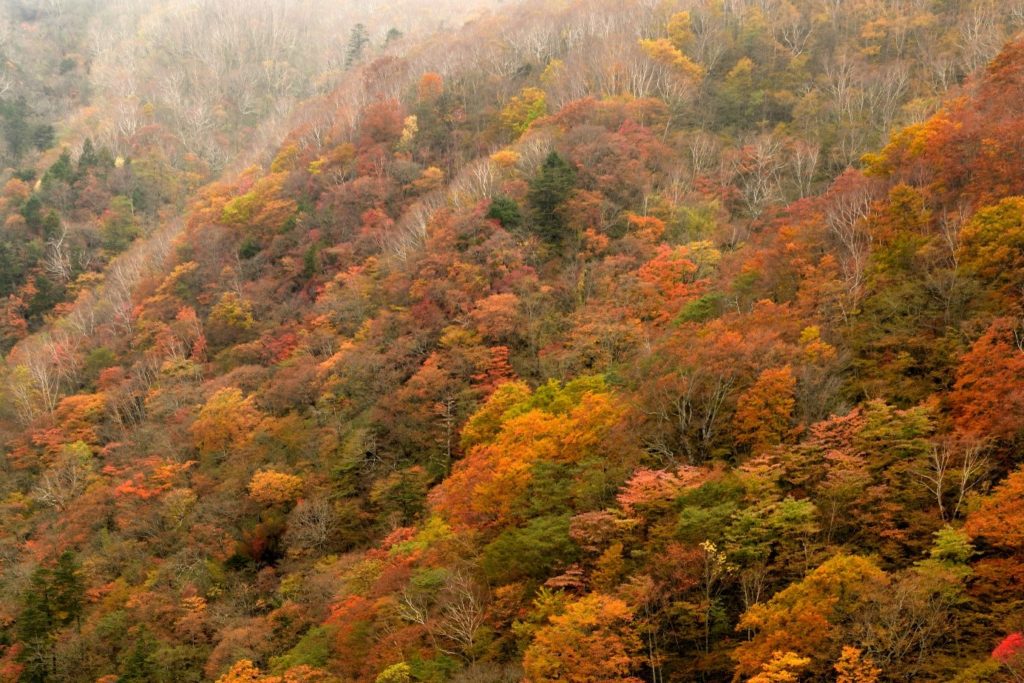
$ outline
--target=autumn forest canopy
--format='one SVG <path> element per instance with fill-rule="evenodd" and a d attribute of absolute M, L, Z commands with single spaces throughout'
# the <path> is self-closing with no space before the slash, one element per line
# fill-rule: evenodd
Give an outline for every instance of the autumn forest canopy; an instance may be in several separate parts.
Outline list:
<path fill-rule="evenodd" d="M 1024 672 L 1024 0 L 251 0 L 0 0 L 0 683 L 742 683 L 1020 682 Z"/>

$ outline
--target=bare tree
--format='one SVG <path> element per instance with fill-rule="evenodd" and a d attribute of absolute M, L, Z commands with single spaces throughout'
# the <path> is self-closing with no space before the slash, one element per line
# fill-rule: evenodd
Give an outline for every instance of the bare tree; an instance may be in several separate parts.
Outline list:
<path fill-rule="evenodd" d="M 789 153 L 789 165 L 791 174 L 796 190 L 796 198 L 803 198 L 812 194 L 814 182 L 819 165 L 821 149 L 819 145 L 801 140 L 796 140 L 791 143 Z"/>
<path fill-rule="evenodd" d="M 827 203 L 825 211 L 825 223 L 831 237 L 839 250 L 839 262 L 849 299 L 843 311 L 844 316 L 850 315 L 856 307 L 862 294 L 864 273 L 872 241 L 872 237 L 864 222 L 869 212 L 873 197 L 873 193 L 869 185 L 863 181 L 836 187 L 827 197 Z"/>
<path fill-rule="evenodd" d="M 70 282 L 73 272 L 70 254 L 66 242 L 68 230 L 66 225 L 62 225 L 60 235 L 49 238 L 46 244 L 46 255 L 44 261 L 44 267 L 47 273 L 65 283 Z"/>
<path fill-rule="evenodd" d="M 67 446 L 53 465 L 44 472 L 33 492 L 33 497 L 43 504 L 62 510 L 84 490 L 93 470 L 91 459 L 91 454 L 83 444 Z"/>
<path fill-rule="evenodd" d="M 967 5 L 959 25 L 959 39 L 958 43 L 963 70 L 969 74 L 986 63 L 997 53 L 1005 38 L 998 16 L 998 3 L 988 0 L 976 0 Z"/>
<path fill-rule="evenodd" d="M 448 575 L 438 601 L 440 609 L 434 632 L 441 638 L 455 644 L 455 653 L 464 656 L 471 661 L 475 661 L 476 656 L 475 649 L 478 643 L 480 631 L 484 623 L 486 597 L 482 587 L 473 580 L 465 569 L 456 569 Z"/>
<path fill-rule="evenodd" d="M 321 553 L 328 547 L 332 538 L 338 527 L 338 519 L 331 502 L 324 497 L 299 501 L 289 516 L 288 527 L 285 540 L 291 545 Z"/>
<path fill-rule="evenodd" d="M 691 12 L 691 26 L 695 37 L 694 41 L 693 52 L 696 56 L 696 60 L 708 72 L 714 71 L 725 54 L 728 48 L 728 42 L 724 18 L 708 6 Z"/>
<path fill-rule="evenodd" d="M 947 441 L 932 446 L 926 462 L 914 473 L 935 500 L 941 521 L 952 521 L 957 518 L 969 493 L 979 485 L 989 468 L 983 443 L 975 442 L 964 444 Z"/>
<path fill-rule="evenodd" d="M 782 45 L 795 57 L 802 55 L 807 48 L 815 29 L 813 15 L 809 12 L 802 12 L 792 4 L 784 1 L 770 12 L 765 12 L 766 16 L 772 17 L 773 33 L 777 41 Z"/>

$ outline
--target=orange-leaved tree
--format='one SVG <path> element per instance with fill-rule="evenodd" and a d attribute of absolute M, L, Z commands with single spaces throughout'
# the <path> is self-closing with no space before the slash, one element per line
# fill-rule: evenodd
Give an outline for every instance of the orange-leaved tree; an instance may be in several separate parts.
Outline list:
<path fill-rule="evenodd" d="M 796 381 L 789 365 L 781 368 L 770 368 L 762 371 L 753 385 L 738 399 L 735 421 L 737 431 L 736 438 L 739 443 L 747 445 L 756 452 L 766 447 L 788 441 L 793 435 L 793 414 L 796 403 L 795 395 Z"/>
<path fill-rule="evenodd" d="M 964 529 L 973 536 L 982 537 L 991 545 L 1017 552 L 1024 550 L 1024 469 L 1017 469 L 998 485 L 991 494 L 982 499 L 977 508 L 968 517 Z"/>
<path fill-rule="evenodd" d="M 815 673 L 825 673 L 841 655 L 845 626 L 849 624 L 851 616 L 860 612 L 873 600 L 885 594 L 890 581 L 885 573 L 869 560 L 862 557 L 840 554 L 828 560 L 810 573 L 801 581 L 792 584 L 766 602 L 753 605 L 742 616 L 736 628 L 755 631 L 753 638 L 737 647 L 733 657 L 738 661 L 737 674 L 752 675 L 763 669 L 778 652 L 790 652 L 811 658 L 808 671 Z"/>
<path fill-rule="evenodd" d="M 251 437 L 253 431 L 260 421 L 260 414 L 251 397 L 244 399 L 240 388 L 228 387 L 216 392 L 208 399 L 191 428 L 196 447 L 204 454 L 222 452 L 245 445 Z"/>
<path fill-rule="evenodd" d="M 466 456 L 455 465 L 451 475 L 436 488 L 432 495 L 435 507 L 457 525 L 480 528 L 500 528 L 520 519 L 526 512 L 522 499 L 533 476 L 534 467 L 539 463 L 575 465 L 591 457 L 600 457 L 611 468 L 624 457 L 624 449 L 616 449 L 616 429 L 625 418 L 625 410 L 600 378 L 585 377 L 561 386 L 552 381 L 530 395 L 522 384 L 512 383 L 500 387 L 469 422 L 463 435 L 463 444 L 469 446 Z"/>
<path fill-rule="evenodd" d="M 638 664 L 641 641 L 634 629 L 632 611 L 623 600 L 594 592 L 567 606 L 564 613 L 550 617 L 550 623 L 538 630 L 524 657 L 524 667 L 529 683 L 551 683 L 558 681 L 573 683 L 590 683 L 597 680 L 606 683 L 640 683 L 640 679 L 632 675 Z"/>
<path fill-rule="evenodd" d="M 1020 432 L 1024 413 L 1024 353 L 1017 343 L 1019 331 L 1015 327 L 1014 321 L 1008 318 L 996 319 L 961 359 L 950 400 L 958 428 L 962 432 L 985 438 L 1009 438 Z"/>
<path fill-rule="evenodd" d="M 296 500 L 301 494 L 303 483 L 301 477 L 271 470 L 260 470 L 253 475 L 248 488 L 250 497 L 257 502 L 273 504 L 284 504 Z"/>

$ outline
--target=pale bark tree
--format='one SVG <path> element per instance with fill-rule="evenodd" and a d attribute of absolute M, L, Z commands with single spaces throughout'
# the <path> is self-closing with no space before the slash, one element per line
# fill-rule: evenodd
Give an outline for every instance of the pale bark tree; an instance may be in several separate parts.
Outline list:
<path fill-rule="evenodd" d="M 999 18 L 998 3 L 991 0 L 976 0 L 965 7 L 958 29 L 959 33 L 958 45 L 960 49 L 961 61 L 964 71 L 970 73 L 987 63 L 998 51 L 1006 39 Z"/>
<path fill-rule="evenodd" d="M 814 15 L 810 12 L 804 12 L 789 2 L 782 0 L 770 11 L 765 11 L 766 15 L 772 23 L 774 37 L 793 57 L 798 57 L 804 53 L 808 47 L 815 30 Z"/>
<path fill-rule="evenodd" d="M 485 622 L 486 595 L 482 587 L 463 569 L 455 569 L 449 573 L 438 600 L 440 611 L 433 631 L 443 641 L 452 643 L 454 647 L 447 647 L 447 651 L 464 657 L 472 662 L 476 659 L 475 649 L 479 642 L 480 632 Z"/>
<path fill-rule="evenodd" d="M 49 238 L 46 244 L 46 253 L 44 261 L 44 268 L 49 275 L 65 283 L 70 281 L 73 273 L 71 257 L 66 242 L 68 234 L 68 229 L 66 225 L 62 225 L 60 235 Z"/>
<path fill-rule="evenodd" d="M 926 462 L 914 473 L 935 501 L 942 522 L 953 521 L 959 516 L 968 495 L 980 485 L 989 469 L 988 459 L 985 455 L 986 447 L 980 442 L 959 443 L 947 441 L 932 446 Z"/>
<path fill-rule="evenodd" d="M 866 182 L 858 182 L 850 186 L 842 186 L 828 195 L 825 213 L 825 224 L 832 239 L 838 250 L 838 259 L 847 297 L 841 310 L 845 318 L 852 315 L 859 303 L 863 294 L 864 274 L 873 241 L 872 236 L 865 223 L 873 198 L 873 192 Z"/>
<path fill-rule="evenodd" d="M 306 550 L 322 553 L 327 549 L 334 534 L 338 528 L 339 520 L 330 501 L 324 498 L 314 498 L 299 501 L 290 514 L 286 536 L 286 541 L 290 544 Z"/>
<path fill-rule="evenodd" d="M 791 176 L 795 185 L 797 198 L 803 198 L 811 195 L 813 191 L 813 185 L 820 162 L 820 145 L 802 140 L 794 140 L 790 145 L 789 164 Z"/>
<path fill-rule="evenodd" d="M 91 454 L 83 443 L 66 447 L 53 465 L 44 472 L 33 492 L 33 497 L 42 504 L 63 510 L 83 492 L 93 471 Z"/>

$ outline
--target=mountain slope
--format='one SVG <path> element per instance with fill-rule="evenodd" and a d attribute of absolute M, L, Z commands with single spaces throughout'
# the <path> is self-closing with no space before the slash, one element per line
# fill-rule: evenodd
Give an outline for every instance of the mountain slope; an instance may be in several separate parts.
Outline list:
<path fill-rule="evenodd" d="M 307 103 L 271 161 L 199 190 L 180 229 L 167 223 L 137 268 L 125 257 L 123 288 L 114 276 L 43 334 L 20 342 L 8 359 L 3 496 L 3 675 L 14 680 L 332 681 L 1009 680 L 1022 652 L 1011 634 L 1020 629 L 1019 449 L 1024 416 L 1019 266 L 1024 195 L 1024 42 L 1010 42 L 989 65 L 947 94 L 942 87 L 979 65 L 1014 17 L 963 7 L 911 8 L 838 3 L 690 3 L 594 3 L 527 4 L 476 20 L 460 32 L 369 62 L 331 93 Z"/>

